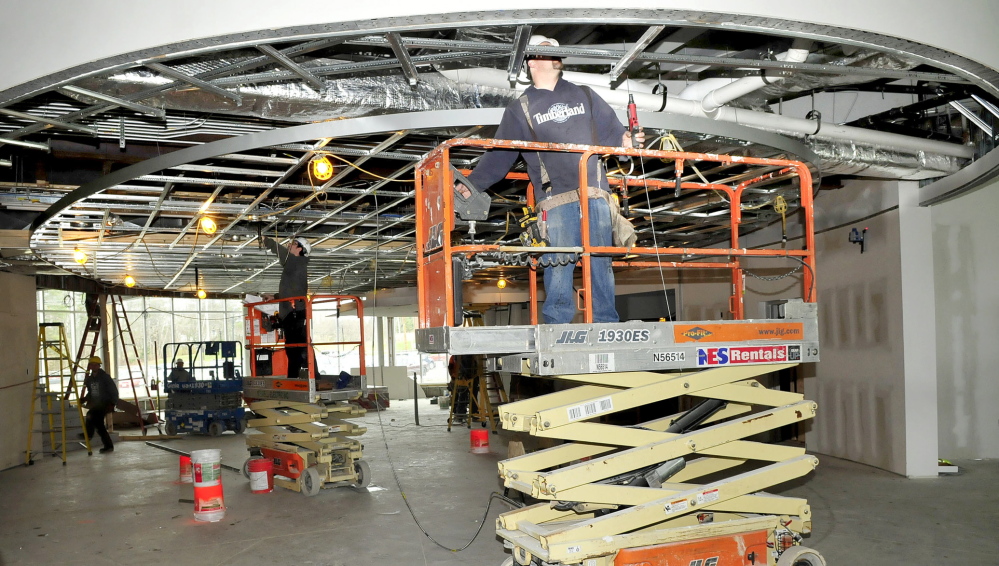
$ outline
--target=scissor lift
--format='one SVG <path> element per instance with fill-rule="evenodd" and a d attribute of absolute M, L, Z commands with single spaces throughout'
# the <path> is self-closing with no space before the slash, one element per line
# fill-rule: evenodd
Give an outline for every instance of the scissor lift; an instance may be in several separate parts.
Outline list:
<path fill-rule="evenodd" d="M 526 565 L 799 565 L 825 564 L 820 554 L 799 544 L 811 530 L 810 508 L 804 499 L 771 495 L 764 490 L 810 473 L 819 462 L 802 448 L 746 440 L 755 435 L 814 418 L 817 405 L 800 394 L 767 389 L 759 377 L 819 359 L 815 286 L 814 235 L 810 170 L 801 162 L 732 156 L 497 140 L 456 139 L 443 143 L 418 165 L 417 172 L 417 218 L 420 311 L 419 348 L 432 353 L 487 355 L 493 370 L 529 376 L 558 378 L 578 386 L 500 406 L 502 428 L 565 441 L 561 445 L 500 462 L 499 471 L 505 485 L 544 502 L 500 515 L 496 531 L 514 555 L 507 561 Z M 612 179 L 612 186 L 641 184 L 649 190 L 718 191 L 728 200 L 731 236 L 728 248 L 621 248 L 589 246 L 588 207 L 582 206 L 582 247 L 557 251 L 578 253 L 582 269 L 582 324 L 538 325 L 537 300 L 537 255 L 553 249 L 455 241 L 454 171 L 451 165 L 451 149 L 469 147 L 578 152 L 584 165 L 590 155 L 622 155 L 673 162 L 676 180 Z M 727 269 L 731 272 L 730 321 L 593 323 L 590 289 L 590 255 L 613 254 L 615 268 Z M 462 327 L 461 280 L 469 265 L 512 265 L 525 256 L 530 294 L 530 325 L 497 327 Z M 738 246 L 743 191 L 760 182 L 797 176 L 805 232 L 801 249 L 746 249 Z M 803 263 L 801 297 L 787 300 L 778 318 L 749 320 L 744 317 L 742 259 L 748 257 L 788 257 Z M 681 179 L 685 164 L 694 163 L 745 166 L 742 182 L 734 186 Z M 686 411 L 632 426 L 608 424 L 615 413 L 675 398 Z M 527 204 L 534 204 L 530 186 Z"/>
<path fill-rule="evenodd" d="M 318 494 L 322 488 L 352 485 L 365 488 L 371 480 L 370 468 L 363 459 L 363 444 L 353 437 L 363 435 L 367 429 L 343 419 L 364 415 L 366 410 L 348 401 L 360 398 L 366 387 L 363 305 L 359 297 L 346 295 L 312 295 L 247 304 L 246 336 L 251 362 L 251 376 L 244 379 L 244 395 L 253 414 L 247 425 L 255 433 L 247 435 L 246 440 L 251 456 L 243 465 L 243 474 L 249 478 L 248 463 L 253 458 L 269 458 L 273 462 L 276 485 L 311 496 Z M 303 344 L 286 344 L 275 329 L 269 327 L 268 318 L 281 301 L 305 301 L 307 343 Z M 318 376 L 314 347 L 345 347 L 357 350 L 359 374 L 341 382 L 341 376 Z M 344 318 L 356 322 L 356 339 L 329 340 L 314 337 L 317 316 L 333 318 L 333 329 L 340 329 L 341 313 L 344 309 L 352 311 Z M 308 377 L 292 378 L 287 376 L 286 346 L 306 346 Z"/>

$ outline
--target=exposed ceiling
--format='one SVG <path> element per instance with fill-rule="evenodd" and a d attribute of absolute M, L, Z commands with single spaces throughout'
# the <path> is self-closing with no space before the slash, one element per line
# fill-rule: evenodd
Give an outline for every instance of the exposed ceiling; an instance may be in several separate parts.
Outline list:
<path fill-rule="evenodd" d="M 51 77 L 47 84 L 0 94 L 0 225 L 1 269 L 26 273 L 72 273 L 118 285 L 128 273 L 144 288 L 193 290 L 196 267 L 203 287 L 218 294 L 275 290 L 281 273 L 275 259 L 258 245 L 261 232 L 281 240 L 302 234 L 314 242 L 309 274 L 313 290 L 360 293 L 379 287 L 412 286 L 415 276 L 414 165 L 439 142 L 454 137 L 490 137 L 505 105 L 525 86 L 524 76 L 513 82 L 525 54 L 562 55 L 572 80 L 589 84 L 619 110 L 628 93 L 639 99 L 641 121 L 656 148 L 671 134 L 686 151 L 800 159 L 816 172 L 814 189 L 835 189 L 845 176 L 916 180 L 925 184 L 972 166 L 992 150 L 997 117 L 995 73 L 950 53 L 896 39 L 794 26 L 786 22 L 760 20 L 681 25 L 675 22 L 615 23 L 614 18 L 555 21 L 515 13 L 499 24 L 378 22 L 296 40 L 230 38 L 199 49 L 181 49 L 94 65 L 85 72 Z M 641 245 L 706 246 L 725 239 L 726 203 L 716 196 L 637 191 L 631 202 Z M 759 187 L 744 213 L 743 230 L 750 231 L 780 220 L 771 204 L 785 195 L 793 213 L 797 179 L 781 177 Z M 514 241 L 507 214 L 518 210 L 524 186 L 513 182 L 494 186 L 492 218 L 478 225 L 478 238 Z M 705 94 L 745 76 L 762 84 L 716 107 L 705 104 Z M 698 172 L 711 182 L 734 184 L 761 171 L 737 167 L 707 167 Z M 317 182 L 308 172 L 311 159 L 326 154 L 337 168 L 331 180 Z M 651 161 L 638 164 L 631 174 L 671 180 L 673 164 Z M 558 39 L 560 47 L 527 46 L 532 32 Z M 212 236 L 201 231 L 197 219 L 209 214 L 220 227 Z M 461 151 L 457 166 L 473 167 L 479 153 Z M 75 248 L 89 255 L 84 265 L 73 261 Z"/>

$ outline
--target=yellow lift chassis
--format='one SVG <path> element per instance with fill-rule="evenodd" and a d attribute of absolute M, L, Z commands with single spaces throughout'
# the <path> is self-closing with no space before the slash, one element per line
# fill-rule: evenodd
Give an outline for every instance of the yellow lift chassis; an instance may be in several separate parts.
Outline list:
<path fill-rule="evenodd" d="M 810 507 L 805 499 L 773 495 L 765 490 L 810 473 L 819 463 L 801 447 L 769 444 L 758 441 L 765 432 L 814 418 L 818 406 L 797 393 L 767 389 L 760 377 L 819 359 L 811 175 L 801 162 L 734 156 L 510 141 L 457 139 L 446 142 L 430 153 L 416 168 L 417 228 L 417 255 L 420 307 L 419 349 L 424 352 L 486 356 L 489 371 L 566 380 L 574 387 L 498 407 L 502 428 L 565 442 L 556 446 L 500 462 L 498 470 L 506 487 L 526 493 L 542 502 L 499 515 L 496 532 L 513 554 L 506 562 L 529 566 L 823 566 L 820 554 L 799 544 L 812 529 Z M 587 207 L 581 210 L 581 247 L 554 251 L 576 253 L 582 268 L 580 302 L 584 324 L 538 325 L 537 255 L 550 249 L 475 241 L 474 222 L 500 221 L 478 202 L 455 200 L 452 150 L 468 159 L 468 147 L 579 153 L 581 164 L 594 155 L 622 155 L 672 164 L 672 179 L 610 177 L 611 188 L 626 196 L 628 185 L 674 195 L 665 208 L 686 210 L 686 196 L 722 196 L 729 209 L 729 248 L 625 248 L 589 246 Z M 611 255 L 615 269 L 721 269 L 731 271 L 730 321 L 593 323 L 590 258 Z M 507 273 L 521 269 L 529 290 L 530 325 L 493 327 L 462 327 L 462 283 L 475 269 Z M 803 212 L 802 249 L 748 249 L 739 243 L 741 214 L 767 204 L 742 200 L 748 194 L 787 199 Z M 742 262 L 752 256 L 799 263 L 802 290 L 756 320 L 745 319 L 745 273 Z M 685 412 L 632 426 L 608 424 L 621 412 L 674 398 Z M 726 174 L 714 181 L 684 174 L 685 163 Z M 455 237 L 459 220 L 469 226 L 469 239 Z M 586 187 L 586 167 L 580 165 L 581 187 Z M 527 187 L 527 204 L 534 204 L 533 192 Z M 589 201 L 581 188 L 580 203 Z"/>

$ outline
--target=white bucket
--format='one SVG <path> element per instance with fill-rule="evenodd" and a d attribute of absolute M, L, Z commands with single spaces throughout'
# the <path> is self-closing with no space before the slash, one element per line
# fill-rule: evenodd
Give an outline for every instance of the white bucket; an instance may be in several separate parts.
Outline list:
<path fill-rule="evenodd" d="M 221 478 L 221 451 L 218 449 L 192 450 L 191 457 L 193 475 L 195 508 L 194 513 L 195 520 L 205 522 L 215 522 L 224 518 L 225 512 L 224 499 Z"/>

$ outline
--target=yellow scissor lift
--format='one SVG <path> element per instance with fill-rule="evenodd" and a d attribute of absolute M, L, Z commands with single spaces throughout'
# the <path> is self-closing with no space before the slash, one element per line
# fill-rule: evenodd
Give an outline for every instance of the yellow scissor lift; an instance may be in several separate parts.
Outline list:
<path fill-rule="evenodd" d="M 565 442 L 559 445 L 500 462 L 499 472 L 505 486 L 539 499 L 540 503 L 502 514 L 497 521 L 497 534 L 513 552 L 507 563 L 540 566 L 556 565 L 815 566 L 826 564 L 818 553 L 799 544 L 811 530 L 811 511 L 805 499 L 768 494 L 765 490 L 810 473 L 819 461 L 800 447 L 762 443 L 757 435 L 813 418 L 818 406 L 797 393 L 768 389 L 760 377 L 819 359 L 814 270 L 814 235 L 810 171 L 800 162 L 690 153 L 490 140 L 456 139 L 437 147 L 417 166 L 417 201 L 430 204 L 417 210 L 420 315 L 417 343 L 422 351 L 458 355 L 487 355 L 491 370 L 567 381 L 571 388 L 499 406 L 502 428 Z M 580 254 L 584 324 L 538 325 L 535 299 L 537 258 L 539 248 L 456 242 L 451 236 L 458 220 L 484 220 L 466 217 L 467 203 L 454 203 L 451 149 L 470 146 L 512 148 L 522 151 L 569 151 L 579 153 L 584 164 L 589 156 L 613 154 L 673 162 L 676 181 L 641 180 L 647 190 L 706 191 L 725 195 L 731 218 L 730 248 L 599 248 L 589 246 L 586 206 L 582 214 L 582 247 L 566 251 Z M 592 323 L 592 299 L 588 294 L 590 254 L 613 254 L 615 267 L 725 268 L 732 271 L 731 321 Z M 531 256 L 527 263 L 532 325 L 497 327 L 461 327 L 461 272 L 478 255 L 502 265 L 505 258 Z M 805 231 L 801 250 L 749 250 L 738 246 L 742 193 L 757 184 L 796 178 Z M 794 258 L 803 265 L 801 298 L 788 299 L 774 319 L 744 319 L 742 259 L 749 256 Z M 609 423 L 619 413 L 672 398 L 686 411 L 627 427 Z M 744 169 L 736 186 L 682 179 L 683 164 L 693 162 Z M 679 256 L 679 261 L 662 261 L 663 256 Z"/>
<path fill-rule="evenodd" d="M 321 489 L 351 485 L 362 488 L 369 484 L 371 477 L 370 466 L 363 459 L 363 444 L 356 437 L 364 434 L 367 428 L 343 419 L 364 416 L 366 410 L 351 401 L 361 397 L 366 389 L 363 304 L 359 297 L 346 295 L 311 295 L 246 304 L 246 345 L 251 361 L 251 375 L 243 380 L 243 394 L 254 416 L 246 423 L 251 432 L 245 438 L 251 458 L 244 462 L 243 473 L 249 479 L 249 462 L 258 457 L 272 460 L 275 485 L 311 496 L 318 494 Z M 277 312 L 279 302 L 301 301 L 305 304 L 306 342 L 296 346 L 305 347 L 307 376 L 287 378 L 287 359 L 284 351 L 288 344 L 264 323 L 265 313 Z M 339 349 L 344 347 L 357 350 L 358 374 L 341 384 L 342 375 L 320 379 L 315 351 L 317 347 Z M 355 333 L 347 339 L 317 339 L 318 335 L 327 337 L 350 330 Z M 341 309 L 353 313 L 341 321 Z"/>

